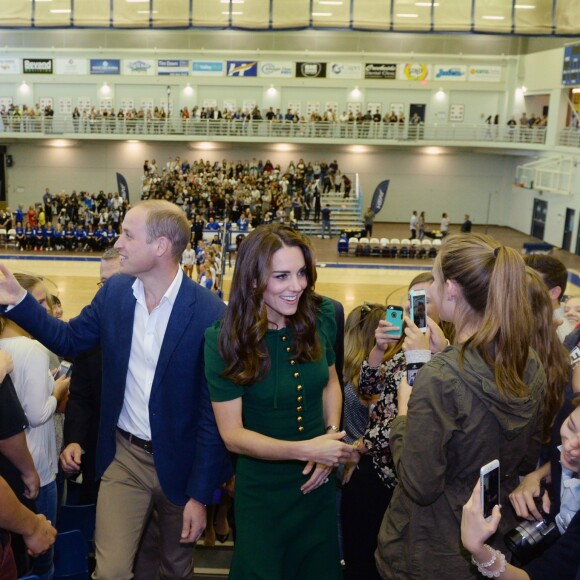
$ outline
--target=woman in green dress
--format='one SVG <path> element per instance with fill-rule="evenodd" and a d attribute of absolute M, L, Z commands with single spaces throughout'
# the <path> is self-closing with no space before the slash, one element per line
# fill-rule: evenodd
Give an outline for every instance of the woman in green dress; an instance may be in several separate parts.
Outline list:
<path fill-rule="evenodd" d="M 238 454 L 235 497 L 237 535 L 230 577 L 236 579 L 291 580 L 341 579 L 339 557 L 335 489 L 329 478 L 333 467 L 350 460 L 352 449 L 341 441 L 345 433 L 339 430 L 342 397 L 334 362 L 335 319 L 332 303 L 313 292 L 316 278 L 312 246 L 307 238 L 285 226 L 273 224 L 259 227 L 246 238 L 240 246 L 227 310 L 222 321 L 205 331 L 205 364 L 211 399 L 220 433 L 229 450 Z"/>

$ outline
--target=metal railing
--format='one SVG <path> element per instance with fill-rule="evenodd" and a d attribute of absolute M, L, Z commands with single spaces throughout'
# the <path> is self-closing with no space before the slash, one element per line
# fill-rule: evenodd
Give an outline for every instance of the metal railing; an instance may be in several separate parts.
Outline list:
<path fill-rule="evenodd" d="M 410 142 L 417 141 L 452 141 L 495 142 L 522 144 L 545 144 L 546 126 L 522 127 L 513 127 L 483 124 L 463 124 L 443 123 L 423 124 L 372 122 L 281 121 L 212 119 L 188 120 L 170 118 L 163 120 L 109 118 L 79 119 L 51 118 L 47 117 L 35 118 L 22 117 L 10 118 L 2 117 L 0 125 L 0 131 L 14 135 L 84 136 L 104 135 L 145 138 L 159 136 L 181 136 L 199 138 L 254 138 L 258 137 L 278 139 L 291 138 L 301 140 L 315 139 Z M 579 130 L 574 130 L 573 136 L 566 137 L 574 140 L 574 146 L 578 146 Z"/>
<path fill-rule="evenodd" d="M 562 130 L 559 135 L 559 145 L 569 147 L 580 147 L 580 128 L 567 127 Z"/>

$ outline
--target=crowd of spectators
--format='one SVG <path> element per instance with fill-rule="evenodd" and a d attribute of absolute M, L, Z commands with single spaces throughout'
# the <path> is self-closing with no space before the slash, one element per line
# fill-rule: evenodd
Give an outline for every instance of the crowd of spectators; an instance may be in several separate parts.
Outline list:
<path fill-rule="evenodd" d="M 145 161 L 142 190 L 142 199 L 164 199 L 181 206 L 191 220 L 195 243 L 201 239 L 204 229 L 219 230 L 219 222 L 226 220 L 243 232 L 262 223 L 276 222 L 290 224 L 305 220 L 321 221 L 321 196 L 329 193 L 340 194 L 346 199 L 351 195 L 352 180 L 341 172 L 337 161 L 306 162 L 301 158 L 296 162 L 292 161 L 283 170 L 279 164 L 274 165 L 268 158 L 265 162 L 255 159 L 235 162 L 226 160 L 212 162 L 202 159 L 191 162 L 175 157 L 160 166 L 154 159 Z"/>
<path fill-rule="evenodd" d="M 207 231 L 213 231 L 219 236 L 224 220 L 243 233 L 260 224 L 274 222 L 294 224 L 302 220 L 321 221 L 321 196 L 332 192 L 349 198 L 352 187 L 352 180 L 341 172 L 337 161 L 292 162 L 283 170 L 269 160 L 235 161 L 187 161 L 175 156 L 160 166 L 154 159 L 144 161 L 141 191 L 141 199 L 165 199 L 181 207 L 191 222 L 192 242 L 194 251 Z M 21 203 L 13 212 L 9 207 L 0 212 L 0 236 L 6 236 L 11 228 L 19 251 L 102 251 L 113 246 L 120 232 L 120 225 L 130 206 L 129 202 L 117 193 L 90 193 L 85 191 L 53 194 L 46 188 L 41 201 L 28 207 L 27 211 Z"/>

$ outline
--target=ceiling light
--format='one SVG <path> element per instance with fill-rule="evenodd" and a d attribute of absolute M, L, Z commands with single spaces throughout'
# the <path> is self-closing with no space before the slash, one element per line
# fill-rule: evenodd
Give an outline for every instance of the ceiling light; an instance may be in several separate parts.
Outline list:
<path fill-rule="evenodd" d="M 420 7 L 432 7 L 430 6 L 438 7 L 440 4 L 437 2 L 415 2 L 415 4 L 413 5 Z"/>
<path fill-rule="evenodd" d="M 333 15 L 332 13 L 328 12 L 312 12 L 312 16 L 315 17 L 329 17 Z"/>
<path fill-rule="evenodd" d="M 232 12 L 226 11 L 224 11 L 223 10 L 222 15 L 243 15 L 243 12 L 235 11 L 230 11 Z"/>
<path fill-rule="evenodd" d="M 243 4 L 245 0 L 221 0 L 219 1 L 223 4 Z"/>
<path fill-rule="evenodd" d="M 56 14 L 60 14 L 58 13 L 64 14 L 71 13 L 71 9 L 51 9 L 50 12 Z"/>
<path fill-rule="evenodd" d="M 338 0 L 319 0 L 318 4 L 319 3 L 321 5 L 336 5 L 338 6 L 343 5 L 343 2 Z"/>
<path fill-rule="evenodd" d="M 131 3 L 148 3 L 151 1 L 149 0 L 126 0 L 126 2 Z"/>
<path fill-rule="evenodd" d="M 535 9 L 536 7 L 535 5 L 517 4 L 515 4 L 515 8 L 518 9 L 524 9 L 528 10 Z"/>
<path fill-rule="evenodd" d="M 139 10 L 138 9 L 137 14 L 158 14 L 158 11 L 154 10 L 153 11 L 147 10 Z"/>
<path fill-rule="evenodd" d="M 400 18 L 418 18 L 419 15 L 415 13 L 399 13 L 395 15 Z"/>
<path fill-rule="evenodd" d="M 481 18 L 487 20 L 496 20 L 498 21 L 503 20 L 506 18 L 503 16 L 486 15 L 481 17 Z"/>

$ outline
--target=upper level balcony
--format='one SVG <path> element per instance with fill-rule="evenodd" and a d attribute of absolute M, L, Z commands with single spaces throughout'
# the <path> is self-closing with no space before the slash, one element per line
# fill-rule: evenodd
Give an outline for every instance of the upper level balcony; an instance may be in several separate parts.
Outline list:
<path fill-rule="evenodd" d="M 0 127 L 0 141 L 8 142 L 14 139 L 52 139 L 56 138 L 106 140 L 125 140 L 129 139 L 175 141 L 276 142 L 347 144 L 367 143 L 372 145 L 393 144 L 400 146 L 438 145 L 542 149 L 546 142 L 546 126 L 525 127 L 487 124 L 452 123 L 364 122 L 286 121 L 202 119 L 198 120 L 170 118 L 162 120 L 153 120 L 142 118 L 99 117 L 95 118 L 25 117 L 3 118 Z M 568 135 L 566 145 L 578 146 L 580 142 L 580 131 Z"/>

